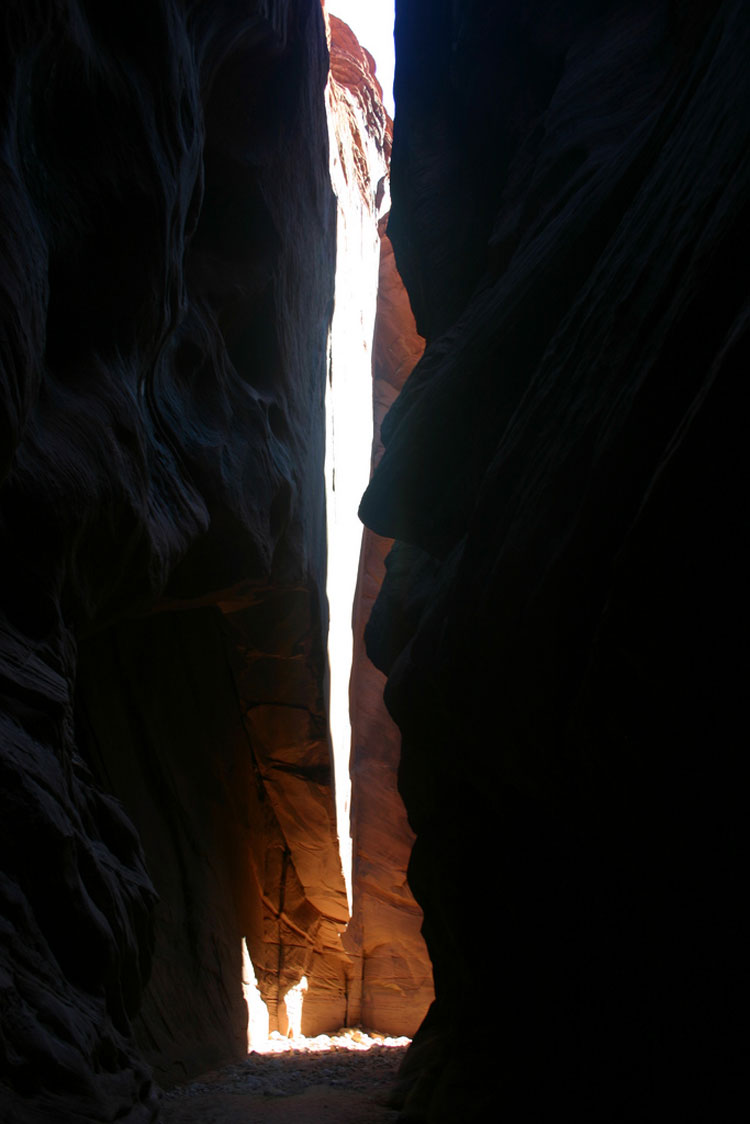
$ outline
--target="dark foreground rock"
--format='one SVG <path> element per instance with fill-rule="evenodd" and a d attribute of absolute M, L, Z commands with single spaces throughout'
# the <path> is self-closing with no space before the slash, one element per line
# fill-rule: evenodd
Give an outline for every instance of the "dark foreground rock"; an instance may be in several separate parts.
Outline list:
<path fill-rule="evenodd" d="M 167 1081 L 244 1054 L 246 1013 L 241 984 L 243 938 L 249 945 L 274 1018 L 277 996 L 308 973 L 307 1019 L 331 1026 L 343 1020 L 343 961 L 336 946 L 347 908 L 336 848 L 326 710 L 325 530 L 322 473 L 326 339 L 333 293 L 334 207 L 328 176 L 324 92 L 328 61 L 319 1 L 225 4 L 160 0 L 138 5 L 10 2 L 3 6 L 0 105 L 0 385 L 2 588 L 0 659 L 0 851 L 0 1117 L 14 1123 L 151 1120 L 157 1106 L 146 1056 Z"/>
<path fill-rule="evenodd" d="M 362 504 L 363 518 L 375 531 L 397 539 L 368 630 L 368 652 L 388 676 L 386 701 L 402 732 L 400 786 L 416 836 L 409 879 L 423 910 L 438 996 L 406 1060 L 411 1118 L 437 1123 L 495 1118 L 607 1120 L 730 1119 L 741 1098 L 747 824 L 743 782 L 744 672 L 737 648 L 746 628 L 746 446 L 740 388 L 748 363 L 749 116 L 747 7 L 733 0 L 719 4 L 437 4 L 397 2 L 396 115 L 390 233 L 428 349 L 382 426 L 386 451 Z"/>

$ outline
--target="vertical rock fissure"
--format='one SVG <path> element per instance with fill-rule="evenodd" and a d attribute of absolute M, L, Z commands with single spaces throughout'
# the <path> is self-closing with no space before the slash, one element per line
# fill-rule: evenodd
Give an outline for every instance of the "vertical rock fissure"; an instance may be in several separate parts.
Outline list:
<path fill-rule="evenodd" d="M 326 15 L 330 69 L 326 100 L 328 120 L 331 183 L 337 200 L 337 243 L 335 300 L 330 332 L 329 383 L 326 396 L 327 438 L 325 471 L 328 500 L 328 544 L 329 658 L 331 670 L 330 723 L 336 775 L 336 803 L 339 843 L 350 905 L 352 899 L 351 870 L 349 753 L 350 749 L 349 686 L 352 652 L 351 618 L 362 529 L 357 517 L 358 502 L 369 478 L 368 454 L 372 436 L 371 383 L 371 351 L 377 292 L 378 250 L 377 223 L 381 208 L 376 185 L 387 175 L 391 131 L 374 74 L 374 65 L 347 25 L 333 16 Z"/>
<path fill-rule="evenodd" d="M 337 796 L 339 835 L 352 915 L 343 943 L 352 961 L 347 983 L 347 1019 L 393 1034 L 415 1032 L 432 998 L 431 969 L 420 930 L 421 914 L 406 885 L 406 867 L 412 841 L 396 782 L 400 739 L 382 704 L 382 676 L 368 663 L 363 644 L 363 628 L 380 581 L 385 551 L 368 531 L 363 535 L 356 508 L 379 455 L 379 427 L 387 403 L 391 402 L 423 349 L 385 232 L 389 202 L 389 170 L 392 124 L 384 109 L 372 59 L 347 26 L 332 16 L 329 21 L 330 75 L 328 96 L 332 180 L 338 203 L 336 304 L 331 333 L 331 382 L 328 398 L 328 476 L 331 499 L 329 511 L 329 599 L 331 603 L 331 723 L 338 787 L 343 776 L 351 777 L 350 801 L 342 784 Z"/>

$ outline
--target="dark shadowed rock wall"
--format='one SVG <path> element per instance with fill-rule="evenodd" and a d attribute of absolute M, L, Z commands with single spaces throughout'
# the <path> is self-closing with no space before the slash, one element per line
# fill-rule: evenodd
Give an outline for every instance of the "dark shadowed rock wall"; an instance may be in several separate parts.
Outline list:
<path fill-rule="evenodd" d="M 332 302 L 335 229 L 324 110 L 327 53 L 319 0 L 230 3 L 161 0 L 124 6 L 96 0 L 28 4 L 15 0 L 3 6 L 0 96 L 0 384 L 2 587 L 0 662 L 0 850 L 0 1116 L 17 1124 L 46 1121 L 150 1120 L 156 1100 L 142 1050 L 166 1078 L 176 1078 L 245 1050 L 246 1012 L 242 996 L 242 939 L 246 939 L 273 1017 L 279 996 L 305 972 L 312 983 L 306 1002 L 312 1024 L 343 1020 L 343 969 L 337 936 L 348 915 L 335 838 L 326 701 L 323 456 L 326 335 Z"/>
<path fill-rule="evenodd" d="M 730 1119 L 742 1097 L 747 847 L 743 771 L 746 602 L 745 420 L 738 389 L 748 365 L 749 20 L 745 4 L 432 3 L 397 0 L 396 104 L 390 232 L 427 350 L 383 424 L 385 453 L 361 507 L 367 525 L 397 540 L 368 629 L 368 652 L 388 675 L 386 701 L 403 734 L 399 783 L 416 836 L 409 878 L 423 911 L 438 996 L 407 1059 L 410 1120 L 565 1119 L 593 1120 Z"/>

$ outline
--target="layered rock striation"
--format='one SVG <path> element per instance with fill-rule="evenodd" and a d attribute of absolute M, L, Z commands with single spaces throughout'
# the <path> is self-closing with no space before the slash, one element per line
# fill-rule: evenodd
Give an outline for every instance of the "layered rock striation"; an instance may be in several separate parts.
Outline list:
<path fill-rule="evenodd" d="M 345 963 L 337 937 L 348 916 L 337 850 L 327 713 L 323 408 L 335 251 L 335 207 L 328 174 L 324 89 L 329 65 L 319 0 L 229 5 L 161 0 L 133 9 L 73 1 L 29 6 L 19 0 L 4 6 L 0 145 L 2 536 L 0 827 L 0 1116 L 18 1123 L 152 1119 L 157 1101 L 146 1057 L 168 1081 L 245 1052 L 247 1014 L 242 987 L 244 945 L 248 946 L 273 1020 L 279 998 L 306 973 L 309 1025 L 343 1022 Z"/>
<path fill-rule="evenodd" d="M 745 625 L 744 443 L 738 383 L 748 364 L 748 295 L 743 275 L 750 180 L 746 6 L 733 0 L 717 4 L 453 4 L 398 0 L 391 237 L 427 349 L 382 426 L 385 452 L 361 506 L 367 526 L 396 540 L 367 632 L 368 651 L 388 677 L 385 700 L 403 735 L 399 780 L 416 838 L 409 870 L 435 972 L 436 1000 L 413 1045 L 404 1073 L 409 1120 L 484 1120 L 500 1111 L 515 1119 L 730 1118 L 739 1093 L 746 912 L 740 890 L 748 853 L 741 777 L 742 677 L 736 642 Z"/>

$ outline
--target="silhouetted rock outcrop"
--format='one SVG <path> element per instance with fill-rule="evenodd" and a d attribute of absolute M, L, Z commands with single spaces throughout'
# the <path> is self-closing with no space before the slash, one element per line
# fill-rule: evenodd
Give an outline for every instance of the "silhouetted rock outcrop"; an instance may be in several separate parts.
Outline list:
<path fill-rule="evenodd" d="M 131 1032 L 162 1075 L 177 1077 L 244 1051 L 246 1011 L 241 988 L 242 940 L 246 938 L 270 1006 L 306 970 L 311 984 L 305 1004 L 329 1025 L 343 1018 L 343 962 L 337 938 L 348 914 L 336 845 L 326 707 L 325 525 L 322 472 L 326 341 L 333 291 L 335 212 L 328 174 L 324 92 L 328 62 L 319 1 L 227 4 L 157 0 L 144 5 L 12 2 L 3 8 L 1 205 L 2 645 L 0 1024 L 0 1116 L 13 1122 L 151 1120 L 155 1094 Z"/>
<path fill-rule="evenodd" d="M 747 5 L 741 4 L 453 4 L 398 0 L 391 237 L 428 348 L 382 426 L 386 451 L 362 504 L 366 524 L 397 541 L 368 630 L 368 650 L 387 675 L 386 701 L 402 732 L 400 785 L 417 838 L 409 869 L 434 967 L 437 997 L 406 1062 L 409 1120 L 566 1119 L 592 1120 L 731 1119 L 741 1094 L 747 830 L 740 744 L 744 678 L 735 643 L 744 634 L 747 557 L 740 534 L 746 458 L 739 384 L 748 366 L 746 261 L 750 175 Z"/>

